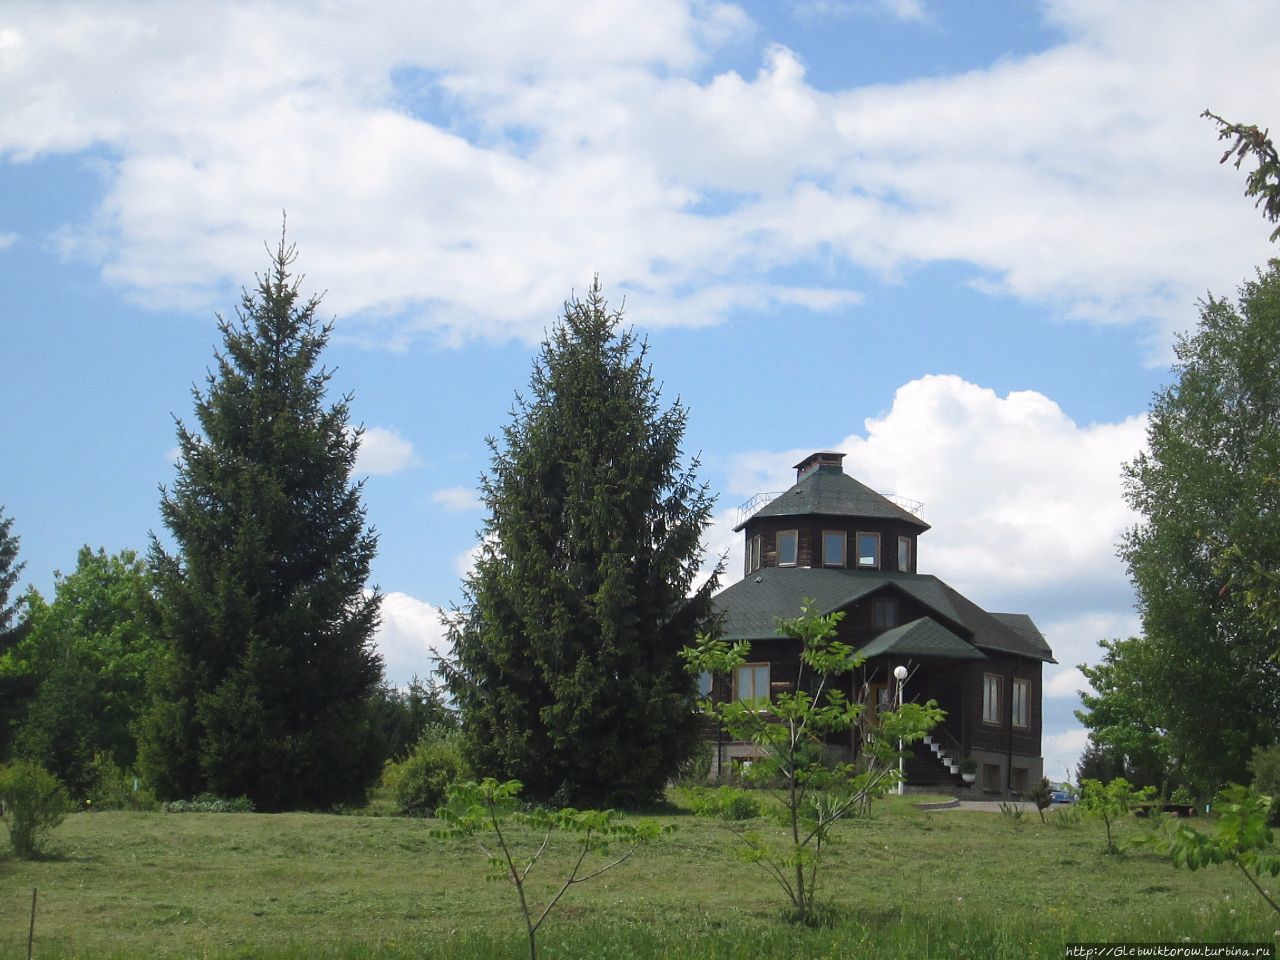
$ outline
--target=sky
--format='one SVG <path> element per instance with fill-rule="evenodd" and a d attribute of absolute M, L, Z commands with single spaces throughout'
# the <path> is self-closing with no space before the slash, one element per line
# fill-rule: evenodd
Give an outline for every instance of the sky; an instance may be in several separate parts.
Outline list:
<path fill-rule="evenodd" d="M 735 508 L 758 492 L 786 489 L 796 460 L 817 449 L 846 452 L 845 470 L 877 490 L 919 500 L 932 529 L 920 539 L 918 564 L 989 610 L 1030 613 L 1056 651 L 1045 673 L 1045 772 L 1057 780 L 1073 769 L 1086 735 L 1072 714 L 1099 641 L 1139 630 L 1132 590 L 1114 545 L 1136 519 L 1123 501 L 1122 466 L 1143 448 L 1149 400 L 1170 378 L 1173 338 L 1194 326 L 1201 297 L 1231 295 L 1271 253 L 1268 232 L 1202 110 L 1266 127 L 1280 98 L 1280 5 L 1267 2 L 804 0 L 735 3 L 710 0 L 315 2 L 7 0 L 0 18 L 0 502 L 20 538 L 26 581 L 47 595 L 82 545 L 143 551 L 161 526 L 158 489 L 175 478 L 175 418 L 192 424 L 192 385 L 202 385 L 217 346 L 216 315 L 230 315 L 286 223 L 306 293 L 318 293 L 336 326 L 324 360 L 365 432 L 358 470 L 380 545 L 372 580 L 386 594 L 378 640 L 392 682 L 429 672 L 485 517 L 475 490 L 541 342 L 567 299 L 599 277 L 607 298 L 645 338 L 664 401 L 688 407 L 685 451 L 718 498 L 707 556 L 728 552 L 726 585 L 741 575 Z"/>

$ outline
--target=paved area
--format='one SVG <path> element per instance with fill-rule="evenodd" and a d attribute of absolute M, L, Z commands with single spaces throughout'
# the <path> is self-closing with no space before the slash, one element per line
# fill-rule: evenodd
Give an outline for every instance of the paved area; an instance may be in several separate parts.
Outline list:
<path fill-rule="evenodd" d="M 959 800 L 952 804 L 920 804 L 920 808 L 932 812 L 944 812 L 954 810 L 968 810 L 992 813 L 999 813 L 1001 801 L 995 800 Z M 1027 801 L 1013 801 L 1016 805 L 1020 806 L 1029 814 L 1034 814 L 1036 810 L 1035 805 Z M 1053 804 L 1050 809 L 1057 809 L 1070 806 L 1066 804 Z"/>

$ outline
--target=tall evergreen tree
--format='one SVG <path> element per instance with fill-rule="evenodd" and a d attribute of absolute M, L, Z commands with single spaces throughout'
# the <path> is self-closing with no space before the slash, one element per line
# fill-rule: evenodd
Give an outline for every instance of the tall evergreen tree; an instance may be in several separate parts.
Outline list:
<path fill-rule="evenodd" d="M 681 466 L 681 444 L 688 414 L 678 402 L 663 411 L 643 344 L 620 326 L 621 314 L 608 311 L 597 280 L 585 301 L 571 300 L 535 362 L 529 400 L 518 398 L 501 442 L 491 439 L 492 469 L 481 485 L 488 514 L 479 557 L 466 585 L 467 602 L 449 623 L 456 658 L 445 673 L 462 715 L 470 757 L 477 770 L 522 781 L 528 796 L 583 805 L 634 805 L 655 799 L 697 742 L 692 682 L 677 654 L 709 620 L 716 577 L 693 591 L 713 499 L 695 476 L 697 462 Z"/>
<path fill-rule="evenodd" d="M 360 485 L 350 482 L 360 436 L 349 428 L 349 395 L 326 407 L 325 396 L 331 373 L 317 366 L 332 326 L 316 322 L 317 298 L 303 300 L 289 271 L 296 250 L 282 239 L 266 274 L 243 297 L 233 322 L 218 318 L 223 345 L 204 391 L 193 390 L 199 433 L 178 422 L 181 463 L 172 492 L 162 491 L 162 516 L 179 549 L 175 557 L 152 545 L 164 634 L 171 654 L 160 682 L 160 699 L 145 723 L 139 759 L 162 796 L 189 796 L 200 791 L 247 796 L 262 809 L 323 808 L 364 798 L 381 765 L 372 708 L 383 670 L 371 639 L 379 617 L 380 595 L 364 590 L 377 539 L 366 527 Z"/>

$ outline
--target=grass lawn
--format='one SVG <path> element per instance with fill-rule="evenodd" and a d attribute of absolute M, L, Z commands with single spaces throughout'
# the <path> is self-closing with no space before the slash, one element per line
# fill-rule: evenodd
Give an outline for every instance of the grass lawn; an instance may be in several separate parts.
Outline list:
<path fill-rule="evenodd" d="M 1033 809 L 1020 821 L 978 812 L 920 812 L 905 797 L 879 801 L 872 820 L 841 825 L 841 843 L 827 855 L 819 884 L 836 909 L 835 925 L 811 931 L 779 920 L 783 897 L 761 869 L 737 859 L 734 839 L 712 823 L 683 814 L 678 805 L 658 818 L 676 825 L 675 832 L 610 873 L 571 892 L 539 933 L 540 957 L 724 957 L 781 958 L 1060 957 L 1066 941 L 1278 940 L 1280 920 L 1239 876 L 1220 866 L 1192 874 L 1146 854 L 1106 857 L 1102 825 L 1042 826 Z M 25 957 L 32 887 L 38 888 L 35 957 L 430 957 L 519 958 L 526 949 L 513 891 L 507 883 L 487 880 L 488 866 L 463 840 L 432 838 L 432 821 L 373 816 L 105 813 L 70 816 L 54 835 L 55 856 L 34 863 L 0 858 L 0 957 Z M 548 885 L 567 851 L 551 851 L 558 859 L 534 869 Z M 1130 821 L 1120 826 L 1122 839 L 1144 829 Z"/>

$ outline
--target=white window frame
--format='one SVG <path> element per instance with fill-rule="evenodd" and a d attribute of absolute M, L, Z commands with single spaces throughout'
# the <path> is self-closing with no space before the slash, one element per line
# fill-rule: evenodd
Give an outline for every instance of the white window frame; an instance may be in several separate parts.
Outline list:
<path fill-rule="evenodd" d="M 743 663 L 735 668 L 733 678 L 733 695 L 735 700 L 746 702 L 770 702 L 771 665 L 767 662 Z M 749 671 L 751 676 L 754 696 L 744 696 L 742 685 L 742 678 L 744 671 Z M 764 689 L 762 693 L 759 689 L 759 673 L 762 669 L 764 680 Z"/>
<path fill-rule="evenodd" d="M 848 536 L 846 531 L 832 530 L 823 530 L 822 535 L 822 561 L 824 567 L 847 567 Z M 827 553 L 827 543 L 828 537 L 840 537 L 840 555 L 838 561 L 830 560 Z"/>
<path fill-rule="evenodd" d="M 997 674 L 985 673 L 983 685 L 983 707 L 982 720 L 984 724 L 995 726 L 1001 726 L 1001 714 L 1002 688 L 1003 677 Z"/>
<path fill-rule="evenodd" d="M 864 569 L 880 569 L 881 537 L 878 532 L 860 531 L 855 534 L 855 542 L 856 554 L 855 559 L 857 568 Z M 874 556 L 872 562 L 864 564 L 861 543 L 863 537 L 874 538 L 875 543 Z"/>
<path fill-rule="evenodd" d="M 761 556 L 762 536 L 757 534 L 748 541 L 747 556 L 747 575 L 753 573 L 761 567 Z"/>
<path fill-rule="evenodd" d="M 786 530 L 775 533 L 775 549 L 777 560 L 778 567 L 794 567 L 798 565 L 798 549 L 799 543 L 798 530 Z M 789 562 L 783 562 L 781 544 L 783 537 L 790 537 L 794 540 L 793 557 Z"/>
<path fill-rule="evenodd" d="M 908 573 L 911 569 L 911 564 L 912 542 L 910 538 L 898 536 L 898 568 L 900 572 Z"/>

